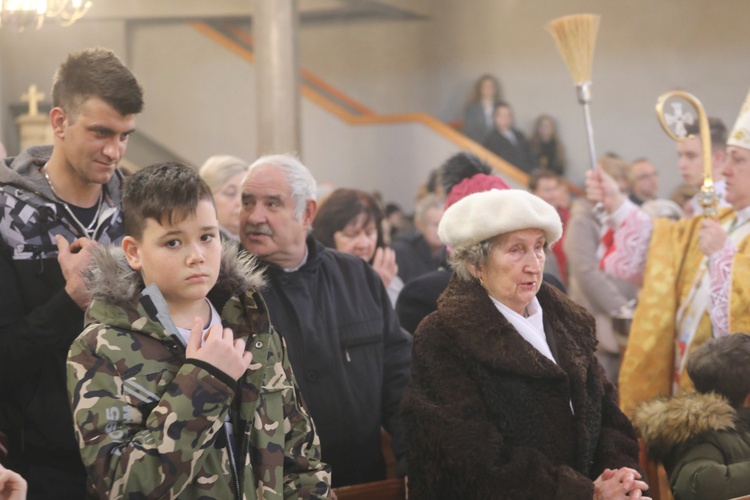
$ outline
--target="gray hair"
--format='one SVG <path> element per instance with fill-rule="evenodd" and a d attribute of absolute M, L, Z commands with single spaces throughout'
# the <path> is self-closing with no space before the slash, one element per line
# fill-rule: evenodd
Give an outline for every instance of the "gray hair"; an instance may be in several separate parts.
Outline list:
<path fill-rule="evenodd" d="M 296 156 L 289 154 L 277 154 L 275 155 L 266 155 L 259 158 L 251 164 L 248 170 L 248 175 L 256 169 L 262 167 L 271 167 L 282 171 L 285 175 L 290 188 L 292 197 L 295 203 L 295 219 L 299 220 L 304 212 L 307 202 L 311 200 L 316 201 L 317 184 L 310 171 L 301 162 Z"/>
<path fill-rule="evenodd" d="M 482 268 L 488 260 L 495 241 L 495 237 L 465 247 L 457 248 L 453 248 L 448 257 L 448 262 L 455 273 L 462 281 L 469 282 L 476 279 L 470 270 L 471 267 L 478 269 Z"/>
<path fill-rule="evenodd" d="M 217 193 L 228 180 L 238 174 L 247 172 L 249 164 L 243 160 L 237 157 L 228 155 L 217 155 L 208 158 L 199 170 L 199 174 L 208 185 L 213 193 Z"/>

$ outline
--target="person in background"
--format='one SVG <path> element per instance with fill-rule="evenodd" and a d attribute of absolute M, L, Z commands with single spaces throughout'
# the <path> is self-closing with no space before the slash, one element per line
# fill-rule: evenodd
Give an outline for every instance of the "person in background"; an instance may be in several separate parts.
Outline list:
<path fill-rule="evenodd" d="M 569 200 L 565 195 L 567 191 L 564 178 L 552 170 L 536 169 L 529 176 L 529 191 L 555 207 L 559 214 L 563 225 L 563 237 L 551 246 L 552 253 L 545 262 L 545 272 L 554 275 L 563 283 L 567 285 L 568 281 L 568 275 L 567 258 L 563 245 L 570 212 L 566 205 Z"/>
<path fill-rule="evenodd" d="M 649 455 L 662 462 L 669 478 L 670 487 L 676 500 L 725 500 L 750 494 L 750 335 L 742 332 L 723 337 L 714 338 L 693 351 L 689 356 L 687 371 L 697 390 L 672 398 L 662 398 L 640 405 L 634 415 L 633 421 L 643 437 Z"/>
<path fill-rule="evenodd" d="M 703 150 L 699 125 L 696 123 L 685 127 L 688 136 L 685 140 L 677 142 L 678 167 L 684 182 L 698 189 L 702 186 L 704 173 L 703 158 Z M 720 118 L 709 118 L 711 153 L 711 166 L 714 188 L 719 196 L 719 207 L 729 207 L 730 205 L 725 199 L 726 185 L 722 171 L 722 167 L 727 160 L 726 144 L 727 140 L 727 128 Z M 702 210 L 695 196 L 684 208 L 686 217 L 692 217 L 700 214 Z"/>
<path fill-rule="evenodd" d="M 381 426 L 392 435 L 391 447 L 398 462 L 397 473 L 402 476 L 407 472 L 399 407 L 402 391 L 409 377 L 411 361 L 411 336 L 400 327 L 380 277 L 362 258 L 326 248 L 309 234 L 317 211 L 316 182 L 307 168 L 295 157 L 288 155 L 272 155 L 259 158 L 251 165 L 242 187 L 241 239 L 244 249 L 257 256 L 266 267 L 267 286 L 262 293 L 276 327 L 286 342 L 291 363 L 301 390 L 320 435 L 323 461 L 331 465 L 334 487 L 383 480 L 386 473 L 381 441 Z"/>
<path fill-rule="evenodd" d="M 494 116 L 494 127 L 483 142 L 483 146 L 501 158 L 524 172 L 529 173 L 537 167 L 537 162 L 532 152 L 528 141 L 521 131 L 514 127 L 514 118 L 512 108 L 508 103 L 501 102 L 495 107 Z"/>
<path fill-rule="evenodd" d="M 65 388 L 65 362 L 69 346 L 84 327 L 84 312 L 91 300 L 81 271 L 88 265 L 92 250 L 99 244 L 119 243 L 124 233 L 120 196 L 124 174 L 118 166 L 124 155 L 138 115 L 143 107 L 143 92 L 136 78 L 112 51 L 105 49 L 89 49 L 69 55 L 58 69 L 53 80 L 50 120 L 54 141 L 53 146 L 34 146 L 22 151 L 18 157 L 5 159 L 0 168 L 0 355 L 0 431 L 8 436 L 8 466 L 27 479 L 30 498 L 47 500 L 66 499 L 79 500 L 85 496 L 86 475 L 74 434 L 69 402 Z"/>
<path fill-rule="evenodd" d="M 598 342 L 596 356 L 610 381 L 617 384 L 622 349 L 613 326 L 613 314 L 620 311 L 622 307 L 637 296 L 638 286 L 605 273 L 598 264 L 607 249 L 602 243 L 603 237 L 609 228 L 603 225 L 594 212 L 592 204 L 584 198 L 579 198 L 573 204 L 570 218 L 567 225 L 564 246 L 568 260 L 569 277 L 568 288 L 570 298 L 588 310 L 595 319 L 595 329 Z M 599 167 L 616 179 L 623 193 L 627 193 L 630 177 L 630 165 L 622 159 L 606 156 L 599 159 Z M 610 240 L 613 233 L 609 232 Z"/>
<path fill-rule="evenodd" d="M 538 166 L 543 170 L 550 170 L 564 178 L 566 166 L 565 149 L 560 139 L 556 122 L 552 116 L 544 114 L 538 117 L 535 121 L 530 140 L 531 151 L 535 156 Z"/>
<path fill-rule="evenodd" d="M 410 499 L 498 498 L 579 500 L 640 498 L 647 487 L 637 471 L 638 445 L 634 429 L 617 406 L 615 388 L 605 377 L 594 355 L 596 343 L 593 317 L 553 287 L 541 281 L 547 247 L 562 236 L 561 220 L 554 207 L 524 190 L 491 190 L 466 196 L 447 209 L 440 225 L 440 236 L 451 249 L 450 262 L 455 274 L 438 302 L 438 308 L 420 324 L 414 337 L 412 376 L 402 399 L 403 421 L 407 431 L 407 452 L 410 466 L 409 493 Z"/>
<path fill-rule="evenodd" d="M 394 307 L 403 283 L 397 274 L 398 268 L 394 251 L 385 245 L 383 234 L 383 215 L 375 199 L 370 195 L 360 190 L 339 188 L 331 193 L 321 205 L 313 222 L 312 236 L 325 246 L 346 253 L 353 254 L 368 262 L 379 275 Z"/>
<path fill-rule="evenodd" d="M 385 221 L 389 230 L 384 236 L 385 244 L 390 244 L 401 231 L 403 231 L 406 225 L 403 212 L 401 208 L 398 204 L 392 202 L 387 204 L 384 211 L 385 215 Z"/>
<path fill-rule="evenodd" d="M 645 202 L 657 199 L 658 196 L 659 184 L 658 174 L 653 164 L 647 158 L 638 158 L 630 166 L 629 182 L 630 200 L 637 205 L 641 205 Z"/>
<path fill-rule="evenodd" d="M 437 232 L 438 225 L 443 213 L 443 199 L 434 194 L 425 196 L 417 202 L 414 219 L 415 229 L 401 234 L 393 241 L 391 245 L 396 255 L 396 260 L 399 270 L 399 276 L 405 284 L 426 273 L 436 270 L 443 265 L 445 258 L 445 247 L 438 237 Z"/>
<path fill-rule="evenodd" d="M 472 97 L 464 112 L 464 116 L 462 133 L 476 142 L 481 144 L 493 128 L 493 115 L 495 107 L 501 100 L 501 91 L 498 79 L 494 76 L 489 74 L 485 74 L 478 79 L 474 86 Z"/>
<path fill-rule="evenodd" d="M 700 190 L 698 187 L 684 183 L 681 183 L 673 190 L 669 198 L 678 205 L 683 212 L 683 216 L 689 219 L 692 215 L 688 216 L 687 213 L 693 214 L 694 210 L 694 207 L 688 206 L 693 200 Z"/>
<path fill-rule="evenodd" d="M 241 204 L 240 197 L 240 186 L 249 165 L 242 159 L 227 155 L 218 155 L 208 158 L 199 171 L 200 175 L 209 186 L 213 194 L 222 237 L 239 241 L 239 217 Z"/>

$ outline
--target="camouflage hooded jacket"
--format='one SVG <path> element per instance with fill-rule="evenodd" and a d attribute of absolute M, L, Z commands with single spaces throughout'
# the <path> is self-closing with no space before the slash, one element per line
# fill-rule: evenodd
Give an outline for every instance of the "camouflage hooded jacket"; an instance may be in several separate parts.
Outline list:
<path fill-rule="evenodd" d="M 225 245 L 219 279 L 209 294 L 226 327 L 231 327 L 236 337 L 245 338 L 254 358 L 244 376 L 236 384 L 216 368 L 196 360 L 185 360 L 185 346 L 169 316 L 166 302 L 155 286 L 144 287 L 139 275 L 126 265 L 121 250 L 110 247 L 97 250 L 88 273 L 93 300 L 88 313 L 89 324 L 71 347 L 68 360 L 68 383 L 76 434 L 89 478 L 99 498 L 261 499 L 328 498 L 331 472 L 320 460 L 320 447 L 315 428 L 302 403 L 282 340 L 270 324 L 265 304 L 254 288 L 263 282 L 249 257 L 238 257 L 236 249 Z M 228 441 L 225 422 L 229 413 L 235 439 Z"/>

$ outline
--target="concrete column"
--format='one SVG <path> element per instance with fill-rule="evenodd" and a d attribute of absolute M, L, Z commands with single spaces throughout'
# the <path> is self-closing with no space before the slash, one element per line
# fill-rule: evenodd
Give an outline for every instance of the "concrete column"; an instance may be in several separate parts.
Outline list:
<path fill-rule="evenodd" d="M 298 46 L 298 17 L 297 0 L 253 0 L 254 4 L 252 26 L 257 77 L 258 137 L 258 154 L 300 152 L 300 108 Z"/>

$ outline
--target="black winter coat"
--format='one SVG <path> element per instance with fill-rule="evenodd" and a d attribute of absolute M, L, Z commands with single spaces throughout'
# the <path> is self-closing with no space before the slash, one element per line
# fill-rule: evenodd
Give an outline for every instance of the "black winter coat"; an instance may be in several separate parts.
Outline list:
<path fill-rule="evenodd" d="M 271 320 L 286 342 L 291 362 L 300 390 L 320 435 L 323 461 L 331 465 L 333 486 L 340 486 L 385 479 L 385 466 L 381 448 L 381 425 L 393 435 L 393 452 L 400 460 L 405 456 L 399 409 L 400 399 L 410 374 L 411 336 L 400 327 L 387 294 L 377 273 L 361 258 L 327 248 L 308 236 L 308 260 L 298 271 L 287 273 L 275 266 L 266 263 L 269 286 L 262 294 L 268 306 Z"/>
<path fill-rule="evenodd" d="M 402 280 L 406 284 L 423 275 L 446 265 L 445 258 L 445 249 L 442 250 L 439 258 L 433 257 L 432 252 L 427 242 L 422 234 L 415 230 L 412 230 L 402 235 L 398 235 L 391 245 L 395 253 L 398 267 L 398 275 Z"/>
<path fill-rule="evenodd" d="M 526 173 L 530 173 L 537 167 L 537 163 L 528 141 L 522 133 L 515 129 L 510 129 L 516 138 L 516 144 L 512 143 L 495 128 L 486 137 L 483 143 L 485 147 L 497 155 Z"/>
<path fill-rule="evenodd" d="M 596 343 L 593 317 L 551 286 L 544 283 L 537 296 L 542 306 L 548 343 L 559 364 L 554 364 L 529 344 L 501 314 L 478 283 L 465 283 L 454 276 L 438 303 L 438 310 L 423 321 L 415 334 L 411 382 L 403 393 L 402 416 L 406 430 L 409 467 L 410 498 L 432 500 L 462 498 L 592 500 L 594 491 L 593 482 L 605 468 L 638 467 L 638 444 L 631 424 L 617 407 L 615 389 L 604 375 L 594 356 Z"/>

